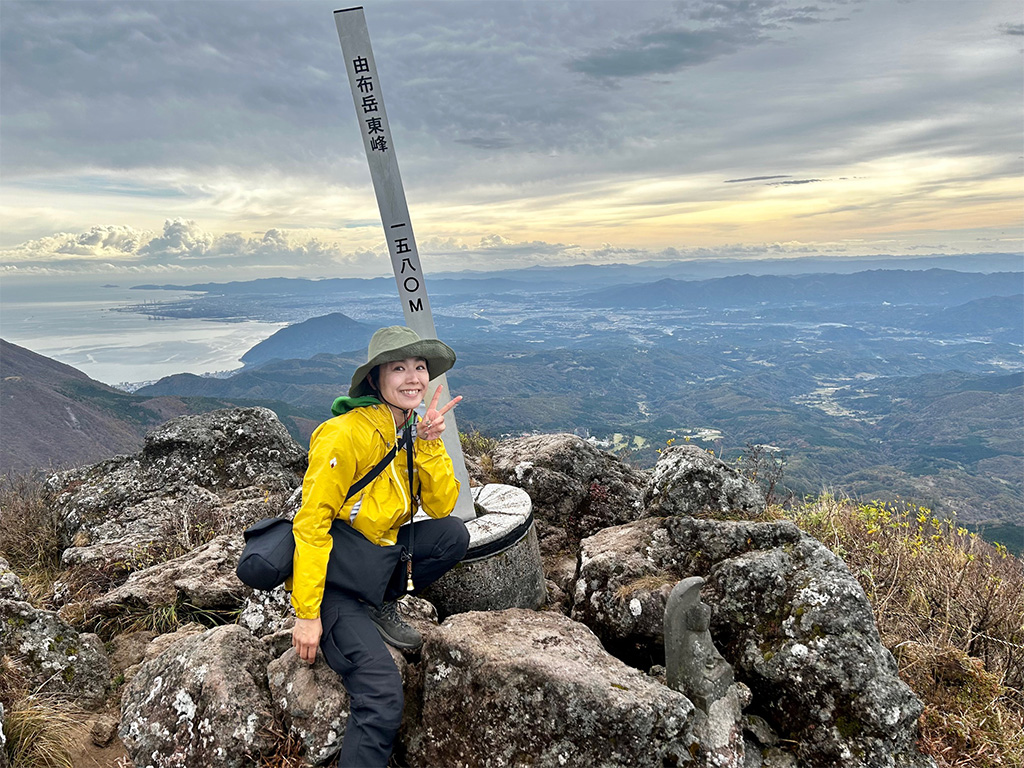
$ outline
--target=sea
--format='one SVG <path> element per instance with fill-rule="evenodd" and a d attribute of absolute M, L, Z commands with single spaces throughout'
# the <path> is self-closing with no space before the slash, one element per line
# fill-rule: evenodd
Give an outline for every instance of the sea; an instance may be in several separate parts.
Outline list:
<path fill-rule="evenodd" d="M 92 283 L 8 278 L 0 282 L 0 338 L 74 367 L 101 382 L 130 391 L 142 385 L 176 373 L 225 374 L 242 366 L 239 358 L 249 349 L 287 324 L 283 323 L 165 318 L 153 318 L 140 311 L 125 311 L 143 305 L 180 299 L 194 294 L 182 291 L 132 290 L 132 284 Z"/>

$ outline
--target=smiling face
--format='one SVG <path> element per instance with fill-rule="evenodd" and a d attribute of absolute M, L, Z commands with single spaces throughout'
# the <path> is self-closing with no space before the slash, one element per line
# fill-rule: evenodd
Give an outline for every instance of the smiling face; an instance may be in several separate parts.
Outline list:
<path fill-rule="evenodd" d="M 429 378 L 426 360 L 422 358 L 406 358 L 408 359 L 381 364 L 377 370 L 377 386 L 383 398 L 395 412 L 396 423 L 400 424 L 404 419 L 405 414 L 400 411 L 409 411 L 419 405 L 425 397 Z"/>

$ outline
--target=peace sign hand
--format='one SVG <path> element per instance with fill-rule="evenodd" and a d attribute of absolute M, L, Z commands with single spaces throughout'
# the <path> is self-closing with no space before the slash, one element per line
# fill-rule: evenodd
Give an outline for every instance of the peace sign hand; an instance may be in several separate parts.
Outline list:
<path fill-rule="evenodd" d="M 435 440 L 440 438 L 446 427 L 444 415 L 451 410 L 462 400 L 461 396 L 456 397 L 438 410 L 438 405 L 441 394 L 442 387 L 438 386 L 433 396 L 430 404 L 423 418 L 417 425 L 417 433 L 418 439 L 427 440 Z"/>

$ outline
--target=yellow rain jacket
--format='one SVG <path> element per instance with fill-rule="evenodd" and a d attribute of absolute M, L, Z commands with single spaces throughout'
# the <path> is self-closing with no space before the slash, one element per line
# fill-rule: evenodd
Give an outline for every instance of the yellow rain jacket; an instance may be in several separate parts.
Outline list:
<path fill-rule="evenodd" d="M 406 451 L 402 449 L 384 471 L 346 503 L 345 497 L 350 487 L 380 462 L 400 437 L 390 410 L 386 405 L 371 405 L 355 409 L 322 423 L 312 435 L 302 491 L 302 504 L 293 521 L 295 544 L 292 583 L 292 605 L 299 619 L 318 618 L 324 589 L 328 561 L 333 543 L 329 530 L 334 518 L 350 521 L 354 509 L 357 513 L 350 524 L 372 542 L 381 546 L 395 546 L 399 527 L 411 519 Z M 417 438 L 414 442 L 414 483 L 423 511 L 433 518 L 446 517 L 454 508 L 460 487 L 442 439 L 426 441 Z"/>

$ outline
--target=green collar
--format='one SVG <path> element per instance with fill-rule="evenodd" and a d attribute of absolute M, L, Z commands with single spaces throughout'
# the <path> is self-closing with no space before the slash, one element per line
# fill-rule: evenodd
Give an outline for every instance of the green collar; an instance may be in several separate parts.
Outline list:
<path fill-rule="evenodd" d="M 339 416 L 357 408 L 375 405 L 383 405 L 382 401 L 374 396 L 367 395 L 356 397 L 341 396 L 335 399 L 332 405 L 331 411 L 334 416 Z M 416 419 L 416 415 L 413 411 L 405 423 L 398 428 L 403 429 Z"/>

